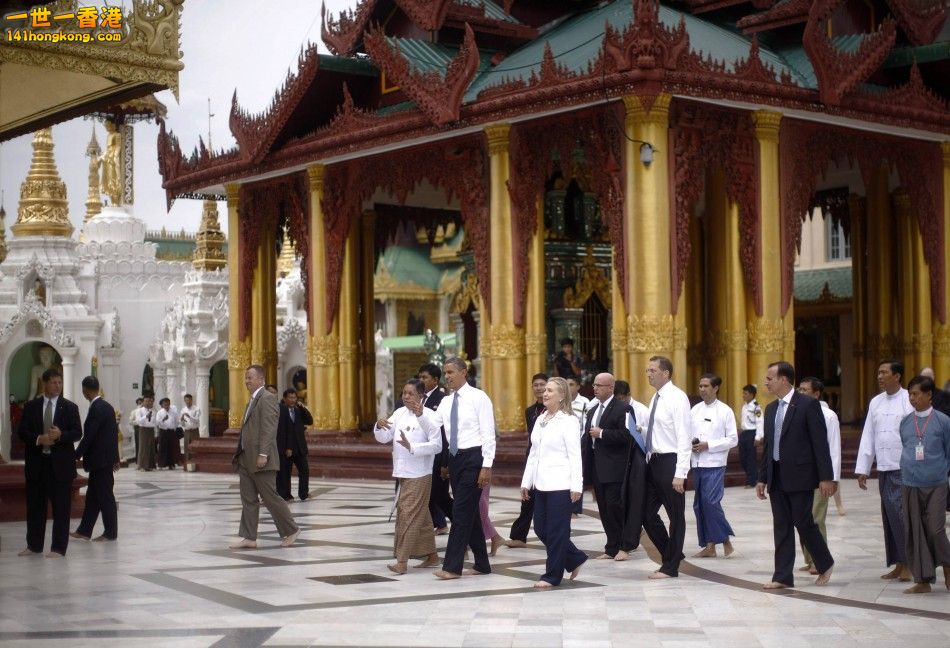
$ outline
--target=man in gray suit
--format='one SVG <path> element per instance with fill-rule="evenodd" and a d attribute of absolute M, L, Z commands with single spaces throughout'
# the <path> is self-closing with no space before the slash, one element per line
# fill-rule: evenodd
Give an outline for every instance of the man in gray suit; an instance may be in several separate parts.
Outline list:
<path fill-rule="evenodd" d="M 259 517 L 260 499 L 269 511 L 283 540 L 280 546 L 287 547 L 293 545 L 300 532 L 286 503 L 276 492 L 276 473 L 280 467 L 276 438 L 279 413 L 278 398 L 265 389 L 264 368 L 259 365 L 252 365 L 245 371 L 245 385 L 251 395 L 243 420 L 237 450 L 231 461 L 239 475 L 242 510 L 239 533 L 242 539 L 229 547 L 233 549 L 257 548 L 257 530 Z"/>

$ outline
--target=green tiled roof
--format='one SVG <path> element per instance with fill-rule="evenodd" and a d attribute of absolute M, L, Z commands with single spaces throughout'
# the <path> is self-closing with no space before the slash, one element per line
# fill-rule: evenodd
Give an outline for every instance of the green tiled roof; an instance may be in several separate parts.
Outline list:
<path fill-rule="evenodd" d="M 412 283 L 434 291 L 438 290 L 443 271 L 431 263 L 427 254 L 415 248 L 389 246 L 382 255 L 378 263 L 384 265 L 389 274 L 399 283 Z"/>
<path fill-rule="evenodd" d="M 491 0 L 457 0 L 457 4 L 462 5 L 482 8 L 486 17 L 496 20 L 517 24 L 522 24 L 516 18 L 504 12 L 503 8 Z"/>
<path fill-rule="evenodd" d="M 424 335 L 417 335 L 413 336 L 403 336 L 384 338 L 383 342 L 383 346 L 391 350 L 424 350 Z M 443 344 L 447 348 L 452 348 L 456 346 L 456 333 L 437 333 Z"/>
<path fill-rule="evenodd" d="M 827 285 L 832 297 L 840 299 L 851 299 L 853 290 L 852 273 L 850 265 L 849 267 L 831 268 L 795 271 L 794 276 L 794 298 L 799 301 L 808 302 L 817 301 L 822 295 Z"/>
<path fill-rule="evenodd" d="M 375 77 L 379 75 L 379 69 L 371 61 L 366 58 L 336 56 L 324 54 L 318 54 L 320 70 L 349 73 Z"/>
<path fill-rule="evenodd" d="M 803 47 L 799 46 L 791 48 L 778 50 L 778 53 L 794 72 L 794 77 L 799 84 L 809 89 L 817 89 L 817 78 L 813 67 L 809 58 Z"/>
<path fill-rule="evenodd" d="M 482 89 L 509 81 L 529 79 L 532 73 L 540 71 L 545 45 L 549 44 L 557 63 L 574 72 L 586 72 L 588 67 L 601 53 L 605 22 L 621 32 L 633 21 L 633 6 L 629 0 L 617 0 L 607 5 L 575 16 L 556 26 L 541 37 L 513 52 L 498 65 L 491 68 L 484 68 L 471 85 L 465 97 L 466 102 L 472 102 Z M 682 19 L 689 35 L 691 49 L 725 63 L 727 71 L 731 71 L 735 62 L 747 58 L 752 41 L 743 35 L 661 4 L 659 14 L 661 22 L 671 28 L 676 28 Z M 804 85 L 805 80 L 799 71 L 786 63 L 784 59 L 766 47 L 760 47 L 760 57 L 764 63 L 774 68 L 777 74 L 788 72 L 795 81 Z"/>

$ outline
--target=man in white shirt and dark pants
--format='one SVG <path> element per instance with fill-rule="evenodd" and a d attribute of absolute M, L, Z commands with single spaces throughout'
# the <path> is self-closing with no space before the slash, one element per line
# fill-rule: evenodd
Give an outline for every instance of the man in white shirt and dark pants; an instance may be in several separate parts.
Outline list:
<path fill-rule="evenodd" d="M 840 482 L 841 462 L 841 442 L 840 423 L 837 415 L 822 398 L 824 391 L 824 383 L 816 377 L 806 377 L 800 381 L 798 392 L 819 401 L 827 430 L 828 442 L 835 482 Z M 827 543 L 826 519 L 828 504 L 828 498 L 821 494 L 820 490 L 816 490 L 814 496 L 814 502 L 812 510 L 813 517 Z M 799 571 L 808 571 L 815 576 L 818 572 L 811 555 L 805 546 L 801 543 L 805 564 Z"/>
<path fill-rule="evenodd" d="M 651 401 L 646 437 L 647 460 L 648 464 L 646 486 L 645 528 L 651 540 L 662 554 L 662 566 L 649 577 L 659 579 L 678 577 L 678 567 L 684 556 L 682 552 L 685 538 L 685 482 L 689 469 L 692 444 L 690 405 L 687 395 L 671 382 L 673 367 L 669 358 L 654 355 L 648 362 L 647 375 L 650 385 L 657 390 Z M 657 513 L 662 504 L 670 521 L 668 533 Z"/>
<path fill-rule="evenodd" d="M 419 421 L 425 431 L 429 431 L 430 426 L 444 426 L 449 442 L 449 471 L 454 500 L 452 512 L 452 523 L 444 556 L 443 569 L 434 573 L 436 577 L 444 580 L 458 578 L 463 575 L 489 574 L 491 570 L 478 508 L 482 488 L 491 483 L 491 470 L 495 454 L 495 424 L 492 403 L 486 393 L 467 384 L 467 365 L 458 357 L 446 359 L 443 367 L 445 387 L 450 391 L 442 400 L 433 416 L 425 416 Z M 471 548 L 474 560 L 474 569 L 462 571 L 466 545 Z"/>
<path fill-rule="evenodd" d="M 179 418 L 180 426 L 183 430 L 184 434 L 184 444 L 185 468 L 187 471 L 187 464 L 190 460 L 190 452 L 189 447 L 190 443 L 199 437 L 199 430 L 201 411 L 199 407 L 195 405 L 191 394 L 185 394 L 184 399 L 185 406 L 181 409 Z"/>
<path fill-rule="evenodd" d="M 722 380 L 717 374 L 707 373 L 700 376 L 699 393 L 704 401 L 691 408 L 693 438 L 691 463 L 695 489 L 693 507 L 696 519 L 699 545 L 703 549 L 693 556 L 699 558 L 716 557 L 716 544 L 724 544 L 724 555 L 728 557 L 734 551 L 730 538 L 734 533 L 725 516 L 721 503 L 724 492 L 724 479 L 729 450 L 739 444 L 735 416 L 731 408 L 717 399 Z"/>
<path fill-rule="evenodd" d="M 914 410 L 910 403 L 907 390 L 902 387 L 904 365 L 897 361 L 884 361 L 879 364 L 877 379 L 882 392 L 873 398 L 870 402 L 859 448 L 855 471 L 861 490 L 867 490 L 866 484 L 872 465 L 876 459 L 885 541 L 886 564 L 894 568 L 880 578 L 887 580 L 898 579 L 904 582 L 910 581 L 912 577 L 905 560 L 904 516 L 901 495 L 901 476 L 900 463 L 902 448 L 900 433 L 900 421 Z"/>

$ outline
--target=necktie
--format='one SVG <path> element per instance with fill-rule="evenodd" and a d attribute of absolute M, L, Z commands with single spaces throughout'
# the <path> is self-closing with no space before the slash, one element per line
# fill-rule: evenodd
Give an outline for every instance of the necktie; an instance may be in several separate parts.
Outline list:
<path fill-rule="evenodd" d="M 601 409 L 601 405 L 602 404 L 598 403 L 591 415 L 590 422 L 591 420 L 591 428 L 596 427 L 599 422 L 600 411 Z M 592 437 L 590 442 L 593 448 L 596 444 L 597 439 Z"/>
<path fill-rule="evenodd" d="M 778 400 L 777 411 L 776 411 L 773 441 L 773 460 L 778 462 L 780 456 L 779 451 L 779 447 L 786 406 L 786 402 L 783 400 Z"/>
<path fill-rule="evenodd" d="M 629 415 L 629 425 L 628 430 L 630 434 L 644 453 L 646 455 L 646 446 L 641 434 L 637 429 L 635 416 L 631 412 Z"/>
<path fill-rule="evenodd" d="M 452 456 L 456 455 L 458 451 L 458 393 L 456 392 L 453 396 L 453 401 L 450 413 L 450 428 L 451 428 L 449 444 L 449 451 Z"/>
<path fill-rule="evenodd" d="M 654 398 L 649 417 L 646 444 L 646 451 L 648 460 L 653 450 L 652 441 L 655 417 L 658 402 L 660 398 L 658 392 Z"/>
<path fill-rule="evenodd" d="M 295 421 L 295 408 L 291 408 L 289 409 L 289 413 L 292 423 L 296 422 Z"/>
<path fill-rule="evenodd" d="M 45 436 L 49 431 L 53 424 L 53 411 L 52 406 L 53 402 L 51 399 L 47 399 L 43 417 L 43 432 Z M 50 446 L 44 446 L 42 452 L 43 454 L 47 455 L 51 454 L 51 450 Z"/>

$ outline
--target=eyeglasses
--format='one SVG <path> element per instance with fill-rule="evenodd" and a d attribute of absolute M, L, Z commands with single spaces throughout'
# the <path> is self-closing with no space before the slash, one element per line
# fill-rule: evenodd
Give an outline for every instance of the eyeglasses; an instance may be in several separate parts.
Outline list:
<path fill-rule="evenodd" d="M 603 384 L 593 383 L 593 387 L 604 387 L 602 388 L 610 387 L 610 385 Z"/>

